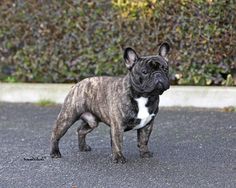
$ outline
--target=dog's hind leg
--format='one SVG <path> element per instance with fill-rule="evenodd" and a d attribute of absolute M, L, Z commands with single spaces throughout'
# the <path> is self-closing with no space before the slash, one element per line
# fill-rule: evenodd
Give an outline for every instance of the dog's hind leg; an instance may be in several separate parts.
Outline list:
<path fill-rule="evenodd" d="M 96 117 L 92 114 L 90 112 L 86 112 L 82 114 L 80 118 L 82 119 L 82 122 L 80 126 L 77 130 L 78 136 L 79 150 L 82 151 L 91 151 L 91 147 L 90 146 L 86 144 L 86 135 L 90 132 L 95 128 L 98 126 L 98 121 Z"/>
<path fill-rule="evenodd" d="M 52 131 L 51 140 L 51 149 L 50 156 L 53 158 L 60 158 L 61 156 L 61 154 L 59 148 L 59 141 L 61 138 L 73 124 L 74 123 L 77 121 L 80 115 L 76 108 L 74 101 L 68 96 L 65 101 L 62 107 Z"/>

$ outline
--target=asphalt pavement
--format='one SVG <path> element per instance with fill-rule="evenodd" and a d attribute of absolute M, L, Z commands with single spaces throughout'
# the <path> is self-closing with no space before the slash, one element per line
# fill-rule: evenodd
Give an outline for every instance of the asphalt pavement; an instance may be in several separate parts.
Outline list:
<path fill-rule="evenodd" d="M 75 123 L 62 139 L 60 143 L 60 147 L 63 157 L 60 159 L 51 159 L 49 155 L 49 146 L 52 127 L 55 120 L 60 109 L 60 106 L 48 107 L 40 107 L 33 104 L 22 104 L 0 103 L 0 188 L 32 188 L 36 187 L 55 188 L 84 188 L 94 187 L 98 188 L 102 187 L 143 188 L 153 188 L 157 187 L 164 188 L 184 187 L 189 188 L 193 187 L 232 188 L 236 187 L 236 112 L 222 112 L 218 110 L 207 109 L 173 108 L 160 108 L 160 111 L 156 119 L 154 129 L 150 141 L 150 150 L 154 153 L 154 157 L 149 159 L 141 159 L 138 152 L 136 140 L 136 131 L 130 131 L 125 133 L 124 142 L 124 154 L 127 160 L 126 164 L 113 164 L 111 160 L 111 153 L 109 131 L 108 127 L 102 124 L 89 135 L 87 141 L 92 148 L 92 152 L 79 152 L 76 132 L 79 122 Z"/>

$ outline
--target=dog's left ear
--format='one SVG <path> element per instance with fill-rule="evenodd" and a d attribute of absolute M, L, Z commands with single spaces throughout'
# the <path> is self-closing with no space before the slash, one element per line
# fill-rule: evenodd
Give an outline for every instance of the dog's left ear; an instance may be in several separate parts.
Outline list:
<path fill-rule="evenodd" d="M 136 61 L 138 58 L 138 56 L 134 49 L 133 49 L 129 47 L 125 49 L 124 52 L 124 56 L 123 56 L 125 61 L 126 67 L 130 70 L 131 70 L 133 66 L 136 62 Z"/>
<path fill-rule="evenodd" d="M 169 51 L 170 51 L 170 45 L 166 42 L 164 42 L 160 45 L 159 50 L 159 55 L 165 58 L 166 59 L 167 59 Z"/>

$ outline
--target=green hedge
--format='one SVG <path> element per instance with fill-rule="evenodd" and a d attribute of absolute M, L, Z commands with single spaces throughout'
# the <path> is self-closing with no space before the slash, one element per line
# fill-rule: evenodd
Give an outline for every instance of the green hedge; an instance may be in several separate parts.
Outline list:
<path fill-rule="evenodd" d="M 132 46 L 141 54 L 157 54 L 158 43 L 165 40 L 169 41 L 173 48 L 171 56 L 171 68 L 170 72 L 172 84 L 191 85 L 233 85 L 233 72 L 236 68 L 236 55 L 235 0 L 167 0 L 163 1 L 155 0 L 115 0 L 109 1 L 105 0 L 93 1 L 89 0 L 65 1 L 30 0 L 26 1 L 20 0 L 14 1 L 2 0 L 0 4 L 0 80 L 12 82 L 74 82 L 86 77 L 96 75 L 117 75 L 124 74 L 126 70 L 122 60 L 123 50 L 126 46 Z"/>

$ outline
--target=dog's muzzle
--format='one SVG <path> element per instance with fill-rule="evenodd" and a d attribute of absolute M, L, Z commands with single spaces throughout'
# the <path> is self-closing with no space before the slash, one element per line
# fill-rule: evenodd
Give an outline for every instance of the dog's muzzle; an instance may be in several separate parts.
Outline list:
<path fill-rule="evenodd" d="M 168 77 L 162 73 L 158 73 L 155 75 L 156 85 L 157 88 L 159 92 L 160 91 L 161 94 L 168 89 L 169 89 L 170 85 Z"/>

